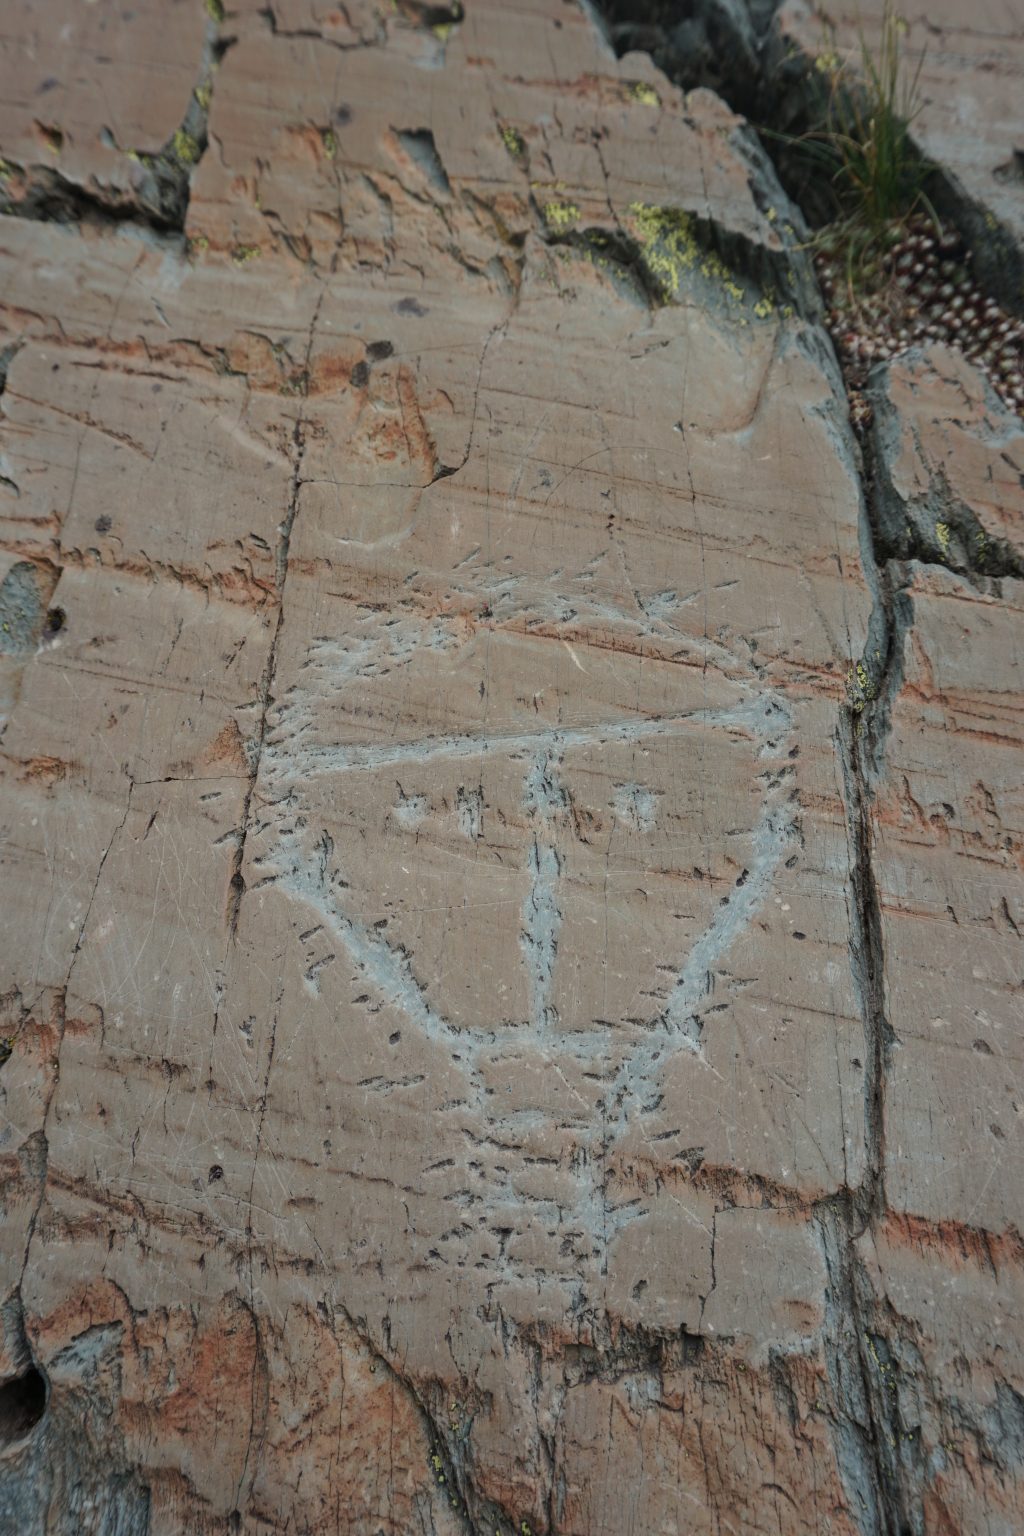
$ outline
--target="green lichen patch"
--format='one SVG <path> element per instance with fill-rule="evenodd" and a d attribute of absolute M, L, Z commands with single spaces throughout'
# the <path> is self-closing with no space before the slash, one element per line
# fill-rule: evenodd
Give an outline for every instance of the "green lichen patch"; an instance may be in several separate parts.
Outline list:
<path fill-rule="evenodd" d="M 862 713 L 866 706 L 877 697 L 878 687 L 863 660 L 859 660 L 849 670 L 846 680 L 846 691 L 850 709 L 856 715 Z"/>
<path fill-rule="evenodd" d="M 646 82 L 632 82 L 628 89 L 629 97 L 640 104 L 657 108 L 661 106 L 661 99 L 654 87 Z"/>
<path fill-rule="evenodd" d="M 673 298 L 679 293 L 685 277 L 694 270 L 702 253 L 694 233 L 694 221 L 691 215 L 678 208 L 667 208 L 636 202 L 630 205 L 627 222 L 641 249 L 644 266 L 666 299 Z"/>
<path fill-rule="evenodd" d="M 556 234 L 563 234 L 575 228 L 579 220 L 580 212 L 579 206 L 569 200 L 553 200 L 545 203 L 543 210 L 545 222 L 550 230 Z"/>
<path fill-rule="evenodd" d="M 525 154 L 526 147 L 524 138 L 515 127 L 508 125 L 503 125 L 500 130 L 501 137 L 504 145 L 510 156 L 515 159 L 521 159 Z"/>
<path fill-rule="evenodd" d="M 705 300 L 715 301 L 741 325 L 768 320 L 780 312 L 786 317 L 792 314 L 791 306 L 779 307 L 774 291 L 754 289 L 710 244 L 710 234 L 695 216 L 683 209 L 637 203 L 630 205 L 624 223 L 637 245 L 649 285 L 663 303 L 677 300 L 685 290 L 696 288 Z"/>
<path fill-rule="evenodd" d="M 170 146 L 170 154 L 181 166 L 190 168 L 197 164 L 201 156 L 202 150 L 198 140 L 184 128 L 180 128 L 173 134 Z"/>

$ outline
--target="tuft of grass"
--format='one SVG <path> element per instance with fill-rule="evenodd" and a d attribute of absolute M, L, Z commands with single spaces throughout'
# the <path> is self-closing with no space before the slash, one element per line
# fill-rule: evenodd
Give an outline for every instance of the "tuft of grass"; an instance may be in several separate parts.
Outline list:
<path fill-rule="evenodd" d="M 860 28 L 858 56 L 851 60 L 841 60 L 831 31 L 814 64 L 825 86 L 819 121 L 800 135 L 770 134 L 798 153 L 830 188 L 834 216 L 816 234 L 814 244 L 842 258 L 850 289 L 872 287 L 885 269 L 884 253 L 899 241 L 914 216 L 926 212 L 938 228 L 940 224 L 925 191 L 931 168 L 913 143 L 911 129 L 923 106 L 919 85 L 925 50 L 911 60 L 905 53 L 906 24 L 890 0 L 886 0 L 878 44 L 873 49 Z"/>
<path fill-rule="evenodd" d="M 918 87 L 924 56 L 923 49 L 913 66 L 902 57 L 906 25 L 887 0 L 883 14 L 882 31 L 877 53 L 873 53 L 861 30 L 860 37 L 861 88 L 846 81 L 841 67 L 833 76 L 825 135 L 827 146 L 838 162 L 833 178 L 840 200 L 864 225 L 876 230 L 913 214 L 923 199 L 926 170 L 911 140 L 910 128 L 923 106 Z"/>

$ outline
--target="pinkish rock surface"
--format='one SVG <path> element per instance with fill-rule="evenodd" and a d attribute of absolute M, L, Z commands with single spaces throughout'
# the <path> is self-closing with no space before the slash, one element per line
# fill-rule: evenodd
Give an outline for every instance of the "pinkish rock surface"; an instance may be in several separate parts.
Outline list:
<path fill-rule="evenodd" d="M 955 350 L 933 346 L 924 352 L 911 348 L 878 372 L 873 391 L 875 454 L 879 467 L 878 513 L 881 536 L 891 553 L 915 554 L 964 572 L 976 571 L 1018 576 L 1024 572 L 1024 423 L 995 396 L 980 373 Z"/>
<path fill-rule="evenodd" d="M 800 221 L 745 123 L 707 89 L 684 94 L 637 51 L 618 61 L 590 13 L 561 1 L 333 8 L 239 5 L 10 13 L 4 39 L 0 449 L 0 801 L 3 956 L 0 1091 L 0 1528 L 35 1533 L 525 1536 L 1010 1533 L 1024 1520 L 1020 1093 L 1022 873 L 1019 429 L 952 353 L 907 356 L 880 376 L 869 482 L 799 236 Z M 932 500 L 939 482 L 960 510 L 944 541 Z M 978 527 L 998 551 L 985 566 L 962 531 Z"/>

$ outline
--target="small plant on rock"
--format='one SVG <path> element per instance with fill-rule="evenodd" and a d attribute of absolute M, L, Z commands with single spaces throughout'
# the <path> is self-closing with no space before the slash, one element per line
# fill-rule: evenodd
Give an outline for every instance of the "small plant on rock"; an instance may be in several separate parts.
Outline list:
<path fill-rule="evenodd" d="M 970 271 L 970 252 L 956 230 L 943 226 L 927 193 L 933 169 L 914 144 L 911 129 L 923 106 L 919 87 L 924 51 L 912 60 L 905 56 L 906 25 L 886 0 L 878 43 L 873 49 L 861 32 L 859 55 L 842 62 L 830 32 L 813 68 L 822 81 L 818 120 L 800 135 L 776 135 L 815 173 L 813 191 L 826 191 L 827 205 L 813 240 L 815 265 L 828 311 L 828 322 L 844 368 L 855 424 L 865 425 L 870 411 L 862 391 L 871 367 L 910 346 L 940 342 L 958 348 L 977 366 L 1010 409 L 1024 409 L 1024 326 L 981 289 Z"/>
<path fill-rule="evenodd" d="M 925 53 L 921 52 L 912 68 L 902 55 L 906 25 L 887 2 L 883 15 L 879 52 L 873 53 L 862 33 L 860 39 L 860 80 L 853 84 L 841 66 L 832 74 L 828 122 L 823 134 L 827 150 L 838 163 L 833 179 L 848 222 L 866 234 L 890 230 L 928 202 L 923 189 L 928 170 L 911 140 L 910 127 L 923 107 L 918 88 Z"/>
<path fill-rule="evenodd" d="M 914 216 L 924 210 L 939 224 L 924 189 L 930 168 L 917 151 L 910 128 L 921 109 L 919 82 L 924 53 L 911 66 L 903 56 L 905 25 L 887 0 L 878 47 L 874 52 L 861 31 L 858 61 L 843 61 L 836 50 L 832 31 L 814 63 L 821 84 L 820 118 L 800 135 L 774 135 L 795 151 L 815 177 L 819 193 L 823 182 L 832 208 L 814 243 L 842 256 L 850 289 L 874 286 L 881 274 L 886 254 Z"/>

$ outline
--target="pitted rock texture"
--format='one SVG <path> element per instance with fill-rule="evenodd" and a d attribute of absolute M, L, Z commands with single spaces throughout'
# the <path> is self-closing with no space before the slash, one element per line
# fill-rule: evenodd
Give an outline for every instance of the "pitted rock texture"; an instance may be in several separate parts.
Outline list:
<path fill-rule="evenodd" d="M 937 479 L 1010 549 L 1021 542 L 1010 432 L 964 366 L 935 355 L 891 367 L 867 476 L 792 209 L 745 123 L 707 89 L 684 95 L 639 52 L 617 60 L 590 12 L 559 1 L 330 8 L 284 2 L 54 18 L 12 12 L 6 115 L 10 212 L 0 220 L 3 346 L 0 615 L 3 923 L 0 1528 L 39 1533 L 316 1533 L 575 1536 L 1013 1531 L 1024 1517 L 1018 1165 L 1021 935 L 1019 588 L 1011 570 L 938 560 L 923 536 Z M 44 122 L 63 201 L 24 200 L 34 122 Z M 110 30 L 93 90 L 67 63 L 77 27 Z M 132 152 L 176 169 L 174 216 L 156 215 Z M 885 540 L 883 512 L 900 495 L 919 511 L 912 541 Z"/>

